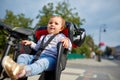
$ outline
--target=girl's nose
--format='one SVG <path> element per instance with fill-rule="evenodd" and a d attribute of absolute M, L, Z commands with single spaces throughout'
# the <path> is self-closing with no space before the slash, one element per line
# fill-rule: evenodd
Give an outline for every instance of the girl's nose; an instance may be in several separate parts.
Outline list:
<path fill-rule="evenodd" d="M 54 24 L 55 23 L 50 24 L 53 26 Z"/>

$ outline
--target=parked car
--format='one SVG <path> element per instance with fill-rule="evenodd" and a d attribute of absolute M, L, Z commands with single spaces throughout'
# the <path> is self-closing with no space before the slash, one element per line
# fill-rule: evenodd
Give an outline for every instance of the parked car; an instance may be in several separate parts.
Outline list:
<path fill-rule="evenodd" d="M 110 60 L 114 60 L 114 56 L 112 55 L 111 55 L 107 58 Z"/>

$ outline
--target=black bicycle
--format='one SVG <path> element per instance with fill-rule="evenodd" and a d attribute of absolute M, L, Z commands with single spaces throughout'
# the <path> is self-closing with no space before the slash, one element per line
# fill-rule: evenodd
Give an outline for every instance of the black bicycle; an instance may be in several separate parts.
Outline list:
<path fill-rule="evenodd" d="M 0 28 L 1 32 L 3 30 L 7 31 L 5 32 L 3 31 L 4 34 L 7 35 L 7 40 L 5 46 L 4 51 L 1 57 L 0 63 L 3 63 L 2 62 L 3 58 L 8 55 L 10 54 L 10 50 L 13 49 L 14 49 L 14 53 L 13 56 L 14 60 L 15 60 L 17 52 L 18 46 L 18 42 L 19 44 L 21 40 L 24 39 L 28 39 L 28 37 L 32 35 L 34 31 L 35 30 L 32 30 L 20 27 L 15 27 L 7 25 L 4 23 L 0 21 Z M 2 75 L 3 71 L 4 73 L 3 69 L 2 64 L 0 64 L 0 76 L 2 77 L 1 80 L 7 77 L 7 75 Z"/>
<path fill-rule="evenodd" d="M 6 78 L 7 77 L 8 77 L 3 68 L 1 62 L 2 64 L 2 61 L 4 57 L 9 55 L 10 54 L 10 50 L 13 49 L 14 49 L 13 52 L 13 60 L 17 61 L 16 60 L 18 55 L 19 55 L 21 47 L 24 47 L 24 51 L 25 50 L 25 46 L 22 46 L 20 42 L 24 39 L 28 39 L 30 35 L 31 36 L 35 36 L 33 38 L 35 39 L 41 35 L 46 34 L 47 27 L 46 29 L 46 27 L 42 27 L 38 28 L 36 26 L 33 30 L 20 27 L 18 28 L 19 27 L 14 27 L 7 25 L 4 23 L 0 21 L 0 30 L 4 30 L 7 31 L 7 39 L 4 51 L 1 57 L 0 64 L 0 80 L 2 80 Z M 62 43 L 59 43 L 57 46 L 58 50 L 57 63 L 55 69 L 56 70 L 51 71 L 47 71 L 43 72 L 39 78 L 39 80 L 60 80 L 61 72 L 62 71 L 64 70 L 66 66 L 67 56 L 68 50 L 65 49 L 62 45 Z M 86 34 L 84 29 L 83 28 L 79 28 L 74 24 L 70 22 L 66 22 L 66 27 L 64 31 L 63 30 L 63 34 L 65 34 L 69 39 L 70 37 L 70 39 L 74 46 L 81 46 L 85 39 Z M 30 46 L 28 46 L 26 51 L 28 51 L 28 53 L 32 51 L 29 47 Z M 20 79 L 23 80 L 27 80 L 27 78 L 23 78 L 25 79 Z"/>

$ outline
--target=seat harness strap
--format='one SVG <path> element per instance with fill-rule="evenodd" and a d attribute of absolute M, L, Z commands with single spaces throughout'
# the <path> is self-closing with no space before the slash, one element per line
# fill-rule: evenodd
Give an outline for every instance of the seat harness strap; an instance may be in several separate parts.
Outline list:
<path fill-rule="evenodd" d="M 33 62 L 39 59 L 41 52 L 45 49 L 46 45 L 47 47 L 48 45 L 57 34 L 55 34 L 51 36 L 45 44 L 44 42 L 44 38 L 45 40 L 46 35 L 44 36 L 41 42 L 40 47 L 37 52 L 34 59 L 33 58 Z"/>

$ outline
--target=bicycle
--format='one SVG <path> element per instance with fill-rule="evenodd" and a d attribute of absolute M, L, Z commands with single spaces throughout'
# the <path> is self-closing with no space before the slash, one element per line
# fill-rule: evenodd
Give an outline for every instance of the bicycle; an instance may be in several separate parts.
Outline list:
<path fill-rule="evenodd" d="M 15 54 L 17 54 L 18 44 L 22 39 L 28 39 L 28 37 L 32 35 L 34 30 L 24 28 L 20 27 L 15 27 L 7 25 L 4 23 L 0 21 L 0 30 L 4 30 L 8 32 L 6 33 L 3 31 L 4 34 L 7 35 L 7 38 L 5 46 L 4 51 L 1 57 L 0 63 L 2 63 L 2 59 L 6 56 L 10 54 L 11 47 L 13 50 L 14 48 L 14 54 L 13 55 L 14 61 L 17 55 Z M 3 71 L 2 64 L 0 64 L 0 75 L 1 75 Z M 1 79 L 4 79 L 6 77 L 8 77 L 6 76 L 3 78 Z"/>

